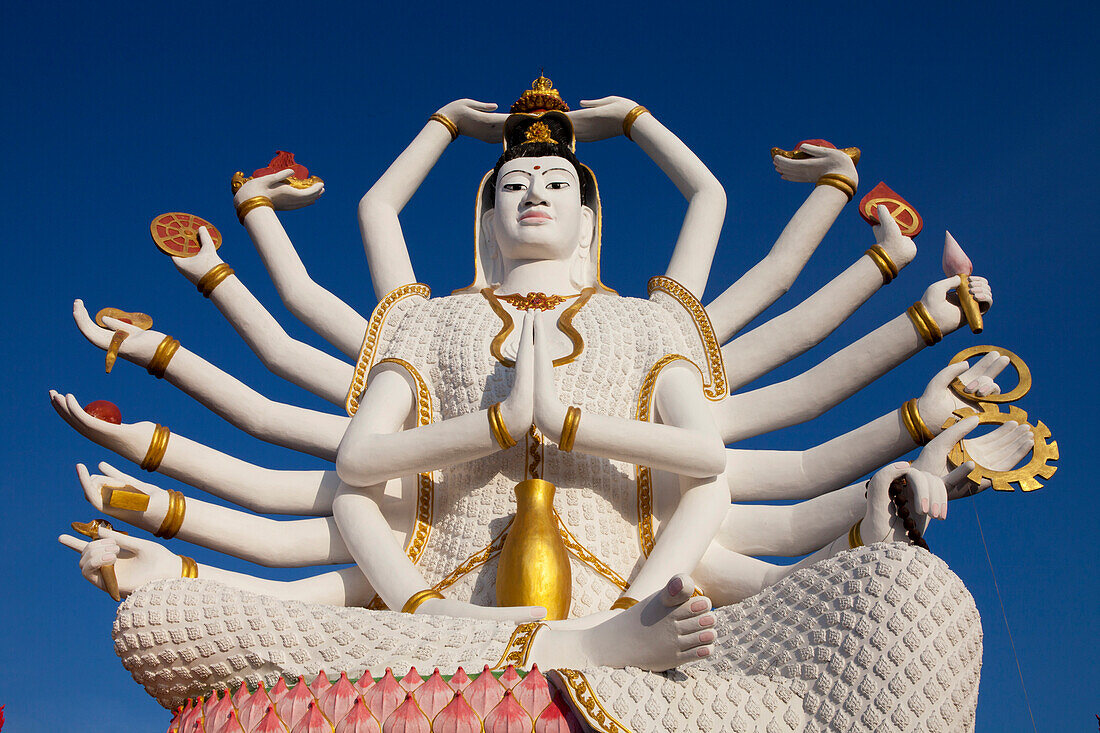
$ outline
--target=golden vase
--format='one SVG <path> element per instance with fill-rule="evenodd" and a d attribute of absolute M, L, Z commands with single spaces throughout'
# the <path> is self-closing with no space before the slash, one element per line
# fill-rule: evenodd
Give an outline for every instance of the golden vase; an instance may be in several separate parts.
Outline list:
<path fill-rule="evenodd" d="M 547 619 L 563 619 L 568 617 L 571 601 L 571 569 L 566 548 L 558 529 L 558 523 L 553 508 L 555 485 L 542 479 L 528 479 L 516 485 L 517 509 L 513 523 L 501 551 L 496 578 L 497 606 L 544 606 L 547 610 Z"/>

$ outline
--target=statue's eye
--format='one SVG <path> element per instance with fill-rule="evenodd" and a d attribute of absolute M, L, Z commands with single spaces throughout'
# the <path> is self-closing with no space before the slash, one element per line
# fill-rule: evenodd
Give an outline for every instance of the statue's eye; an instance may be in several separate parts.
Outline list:
<path fill-rule="evenodd" d="M 522 191 L 526 189 L 526 185 L 522 183 L 516 182 L 506 183 L 501 186 L 502 190 L 512 192 Z"/>
<path fill-rule="evenodd" d="M 565 181 L 552 181 L 547 184 L 547 189 L 554 190 L 560 190 L 569 188 L 569 182 Z"/>

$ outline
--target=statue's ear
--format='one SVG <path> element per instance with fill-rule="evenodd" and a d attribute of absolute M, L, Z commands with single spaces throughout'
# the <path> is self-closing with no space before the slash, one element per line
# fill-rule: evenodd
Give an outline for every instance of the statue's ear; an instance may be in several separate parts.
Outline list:
<path fill-rule="evenodd" d="M 492 230 L 494 219 L 495 209 L 489 209 L 482 212 L 480 224 L 481 236 L 485 242 L 494 242 L 493 229 Z"/>
<path fill-rule="evenodd" d="M 581 207 L 581 230 L 579 238 L 579 248 L 587 252 L 590 250 L 595 237 L 595 227 L 596 217 L 595 213 L 591 207 L 586 205 Z"/>

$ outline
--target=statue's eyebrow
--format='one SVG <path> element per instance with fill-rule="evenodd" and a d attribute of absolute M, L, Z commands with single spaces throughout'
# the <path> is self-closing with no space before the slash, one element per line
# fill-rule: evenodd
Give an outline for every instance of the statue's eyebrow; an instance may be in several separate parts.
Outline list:
<path fill-rule="evenodd" d="M 542 175 L 546 175 L 548 173 L 552 171 L 562 171 L 568 173 L 571 171 L 563 167 L 554 167 L 556 168 L 547 169 L 543 171 Z M 576 177 L 575 175 L 572 177 Z"/>

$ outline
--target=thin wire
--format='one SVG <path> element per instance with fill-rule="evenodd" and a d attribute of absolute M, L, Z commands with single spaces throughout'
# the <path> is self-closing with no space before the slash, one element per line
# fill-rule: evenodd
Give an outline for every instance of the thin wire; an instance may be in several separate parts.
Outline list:
<path fill-rule="evenodd" d="M 1025 701 L 1034 731 L 1037 733 L 1037 727 L 1030 703 L 1022 670 L 1009 623 L 999 588 L 997 578 L 992 563 L 990 554 L 978 512 L 977 503 L 971 488 L 971 503 L 973 507 L 977 525 L 993 581 L 996 593 L 1002 614 L 1003 621 L 1007 631 L 1018 672 Z"/>

